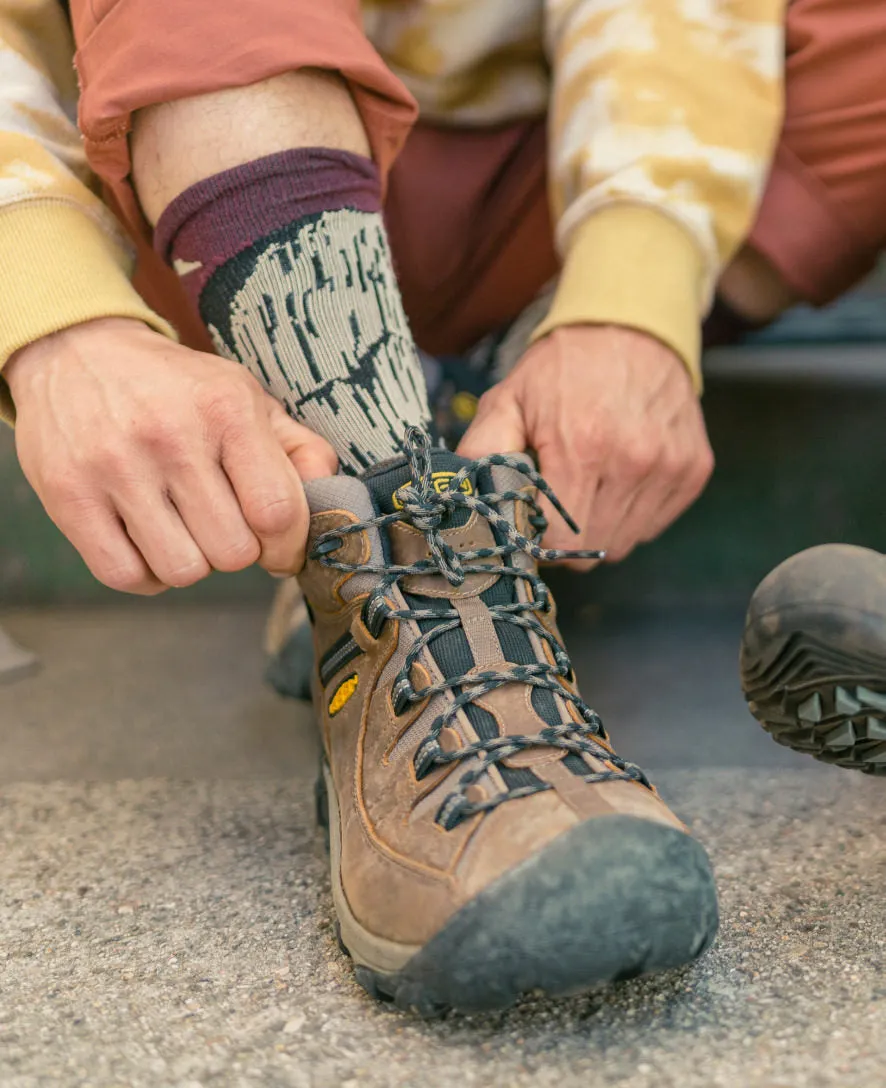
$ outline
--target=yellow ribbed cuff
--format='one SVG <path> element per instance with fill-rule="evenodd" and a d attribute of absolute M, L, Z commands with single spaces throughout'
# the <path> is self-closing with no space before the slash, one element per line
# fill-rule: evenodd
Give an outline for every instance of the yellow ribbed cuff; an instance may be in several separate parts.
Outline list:
<path fill-rule="evenodd" d="M 550 312 L 532 335 L 533 342 L 558 327 L 585 324 L 616 325 L 638 329 L 661 340 L 684 360 L 697 391 L 701 392 L 701 305 L 705 270 L 702 255 L 686 230 L 656 209 L 640 205 L 624 204 L 609 206 L 591 215 L 574 233 Z"/>
<path fill-rule="evenodd" d="M 170 325 L 149 308 L 134 289 L 128 277 L 129 260 L 123 250 L 78 206 L 55 200 L 29 200 L 0 211 L 0 370 L 16 350 L 42 337 L 83 322 L 108 316 L 125 317 L 141 320 L 159 332 L 174 339 L 176 334 Z M 15 413 L 8 387 L 0 375 L 0 419 L 12 424 Z"/>

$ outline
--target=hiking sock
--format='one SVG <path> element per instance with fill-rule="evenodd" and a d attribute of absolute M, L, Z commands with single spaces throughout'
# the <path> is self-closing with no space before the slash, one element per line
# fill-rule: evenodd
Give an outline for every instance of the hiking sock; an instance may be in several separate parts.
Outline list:
<path fill-rule="evenodd" d="M 375 165 L 367 158 L 337 149 L 304 148 L 271 155 L 202 180 L 177 197 L 162 214 L 155 232 L 154 247 L 178 273 L 221 355 L 242 362 L 292 416 L 332 443 L 345 470 L 356 473 L 400 453 L 406 425 L 429 426 L 429 409 L 421 364 L 403 309 L 381 213 L 380 181 Z"/>

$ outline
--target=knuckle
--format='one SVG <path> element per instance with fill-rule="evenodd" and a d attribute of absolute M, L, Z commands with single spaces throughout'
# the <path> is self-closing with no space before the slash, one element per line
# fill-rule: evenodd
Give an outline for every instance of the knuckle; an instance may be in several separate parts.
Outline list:
<path fill-rule="evenodd" d="M 255 536 L 233 542 L 218 550 L 213 556 L 213 567 L 217 570 L 224 572 L 231 573 L 247 568 L 257 562 L 261 554 L 261 547 Z"/>
<path fill-rule="evenodd" d="M 715 457 L 712 448 L 706 444 L 705 448 L 698 460 L 698 476 L 702 482 L 706 482 L 710 478 L 714 471 L 715 467 Z"/>
<path fill-rule="evenodd" d="M 693 461 L 688 476 L 688 487 L 695 494 L 700 493 L 704 488 L 712 476 L 715 465 L 713 452 L 709 449 Z"/>
<path fill-rule="evenodd" d="M 194 559 L 175 566 L 170 570 L 158 575 L 164 583 L 174 588 L 185 588 L 195 584 L 208 576 L 212 571 L 206 559 Z"/>
<path fill-rule="evenodd" d="M 658 462 L 658 455 L 656 449 L 650 444 L 642 442 L 636 442 L 626 446 L 623 455 L 623 461 L 626 474 L 632 478 L 642 478 L 649 474 Z"/>
<path fill-rule="evenodd" d="M 185 462 L 189 461 L 187 437 L 181 424 L 173 418 L 164 418 L 155 416 L 142 421 L 136 431 L 140 444 L 166 461 Z"/>
<path fill-rule="evenodd" d="M 590 467 L 597 467 L 605 460 L 615 444 L 614 434 L 606 427 L 600 425 L 582 436 L 574 448 L 574 452 L 580 463 Z"/>
<path fill-rule="evenodd" d="M 259 536 L 273 536 L 280 535 L 292 529 L 299 514 L 299 505 L 294 495 L 281 495 L 276 497 L 257 501 L 251 504 L 247 514 L 247 519 L 250 525 Z"/>
<path fill-rule="evenodd" d="M 263 554 L 259 562 L 259 566 L 276 577 L 296 575 L 302 570 L 305 560 L 305 553 L 303 547 L 285 554 L 270 552 Z"/>
<path fill-rule="evenodd" d="M 208 384 L 196 393 L 196 408 L 211 429 L 225 429 L 238 422 L 251 412 L 253 401 L 253 392 L 243 380 L 232 375 Z"/>
<path fill-rule="evenodd" d="M 122 563 L 103 568 L 93 569 L 93 574 L 101 583 L 115 591 L 129 593 L 140 593 L 147 583 L 144 570 L 137 563 Z"/>
<path fill-rule="evenodd" d="M 131 451 L 123 443 L 115 441 L 106 441 L 97 446 L 91 459 L 93 467 L 103 476 L 115 478 L 126 475 L 131 469 L 132 461 Z"/>
<path fill-rule="evenodd" d="M 682 478 L 686 473 L 687 468 L 686 459 L 677 451 L 670 449 L 662 452 L 658 460 L 658 465 L 663 475 L 670 480 Z"/>
<path fill-rule="evenodd" d="M 61 503 L 78 502 L 84 490 L 82 474 L 71 465 L 56 465 L 47 468 L 43 473 L 40 482 L 40 490 L 48 500 Z"/>

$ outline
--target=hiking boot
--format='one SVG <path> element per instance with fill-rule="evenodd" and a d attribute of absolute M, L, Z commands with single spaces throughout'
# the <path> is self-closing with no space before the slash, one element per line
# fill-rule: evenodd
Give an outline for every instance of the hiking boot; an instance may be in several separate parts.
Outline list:
<path fill-rule="evenodd" d="M 434 357 L 420 352 L 435 430 L 449 448 L 456 448 L 472 422 L 481 396 L 511 371 L 528 347 L 532 332 L 547 315 L 554 297 L 555 283 L 544 289 L 515 320 L 483 338 L 464 355 Z M 264 678 L 281 696 L 310 701 L 313 668 L 311 631 L 304 603 L 294 578 L 286 580 L 278 587 L 266 627 L 265 646 L 269 658 Z"/>
<path fill-rule="evenodd" d="M 264 646 L 268 661 L 265 672 L 265 680 L 282 696 L 303 701 L 311 701 L 311 683 L 313 672 L 313 638 L 306 604 L 296 577 L 291 577 L 281 581 L 277 588 L 265 627 Z"/>
<path fill-rule="evenodd" d="M 536 498 L 538 488 L 560 507 L 526 457 L 493 455 L 471 463 L 443 449 L 431 449 L 426 434 L 410 428 L 406 458 L 380 465 L 360 478 L 339 476 L 306 484 L 312 514 L 307 563 L 299 578 L 313 621 L 316 662 L 314 693 L 324 750 L 319 810 L 328 814 L 333 894 L 342 943 L 355 962 L 357 978 L 370 993 L 424 1014 L 504 1008 L 529 990 L 558 995 L 688 962 L 710 945 L 717 927 L 717 898 L 706 853 L 662 802 L 641 769 L 615 755 L 599 717 L 582 701 L 556 625 L 554 604 L 535 563 L 565 556 L 539 547 L 545 523 Z"/>
<path fill-rule="evenodd" d="M 742 642 L 740 663 L 742 684 L 751 711 L 777 742 L 826 762 L 875 774 L 886 774 L 886 556 L 860 547 L 833 544 L 807 549 L 780 565 L 766 577 L 752 596 Z"/>

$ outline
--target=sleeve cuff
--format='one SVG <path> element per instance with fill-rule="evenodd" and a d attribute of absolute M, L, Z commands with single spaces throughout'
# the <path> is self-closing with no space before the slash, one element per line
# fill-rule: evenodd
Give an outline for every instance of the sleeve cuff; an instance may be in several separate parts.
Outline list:
<path fill-rule="evenodd" d="M 128 279 L 128 255 L 83 210 L 72 204 L 55 200 L 31 200 L 0 211 L 0 282 L 4 285 L 0 300 L 0 371 L 14 351 L 42 337 L 83 322 L 109 316 L 126 317 L 141 320 L 161 334 L 176 339 L 173 328 L 146 305 Z M 0 419 L 12 424 L 15 413 L 9 390 L 0 374 Z"/>
<path fill-rule="evenodd" d="M 705 272 L 702 255 L 689 235 L 678 223 L 658 210 L 644 205 L 618 204 L 597 211 L 574 231 L 551 309 L 532 335 L 533 341 L 562 326 L 586 324 L 616 325 L 638 329 L 662 341 L 684 360 L 697 391 L 701 392 L 701 317 Z"/>

